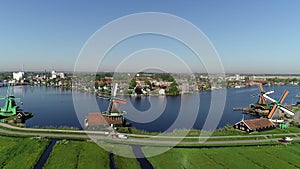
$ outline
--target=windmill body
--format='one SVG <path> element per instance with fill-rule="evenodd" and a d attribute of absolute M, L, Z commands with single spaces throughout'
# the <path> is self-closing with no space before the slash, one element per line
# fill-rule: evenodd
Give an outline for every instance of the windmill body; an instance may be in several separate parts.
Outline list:
<path fill-rule="evenodd" d="M 8 94 L 4 97 L 0 98 L 0 99 L 5 100 L 5 104 L 1 107 L 0 112 L 0 116 L 4 116 L 6 117 L 14 115 L 18 115 L 17 114 L 19 110 L 19 106 L 17 106 L 15 102 L 16 100 L 20 100 L 20 98 L 15 98 L 14 96 L 10 96 L 10 86 L 8 86 L 7 93 Z"/>
<path fill-rule="evenodd" d="M 113 127 L 124 126 L 125 122 L 124 116 L 126 113 L 125 111 L 121 111 L 120 108 L 120 104 L 126 104 L 126 101 L 119 98 L 116 98 L 118 84 L 116 83 L 111 91 L 111 96 L 109 97 L 99 97 L 105 99 L 109 99 L 109 104 L 107 110 L 103 112 L 99 113 L 89 113 L 85 120 L 85 127 L 92 130 L 97 129 L 102 126 L 106 127 L 107 126 Z"/>
<path fill-rule="evenodd" d="M 119 98 L 116 98 L 117 93 L 118 83 L 116 83 L 111 91 L 111 96 L 109 99 L 109 105 L 107 111 L 103 112 L 102 113 L 103 116 L 106 116 L 107 122 L 108 120 L 110 126 L 112 127 L 116 126 L 120 126 L 124 124 L 125 122 L 124 116 L 126 112 L 120 110 L 120 104 L 126 104 L 126 101 Z"/>
<path fill-rule="evenodd" d="M 10 95 L 10 85 L 8 85 L 7 92 L 6 96 L 1 98 L 0 98 L 1 100 L 5 100 L 5 104 L 0 108 L 0 118 L 5 120 L 8 117 L 12 116 L 16 116 L 14 123 L 25 123 L 26 120 L 32 117 L 33 117 L 33 113 L 25 112 L 22 111 L 19 106 L 16 105 L 16 101 L 20 100 L 20 98 L 15 98 L 14 96 Z"/>
<path fill-rule="evenodd" d="M 250 107 L 249 111 L 253 112 L 253 114 L 265 117 L 268 115 L 271 109 L 270 104 L 269 104 L 264 96 L 265 93 L 273 93 L 274 91 L 265 92 L 261 83 L 260 82 L 259 87 L 260 93 L 256 95 L 260 96 L 258 98 L 258 99 L 257 103 L 249 105 L 251 106 L 248 107 Z"/>
<path fill-rule="evenodd" d="M 117 116 L 124 115 L 125 113 L 125 112 L 120 110 L 120 105 L 118 104 L 126 104 L 126 101 L 119 98 L 116 98 L 117 92 L 117 90 L 118 84 L 116 83 L 111 92 L 111 96 L 109 97 L 105 97 L 107 98 L 102 97 L 102 98 L 107 99 L 109 99 L 109 105 L 107 111 L 101 113 L 103 114 L 111 116 Z"/>
<path fill-rule="evenodd" d="M 287 116 L 293 116 L 295 112 L 293 112 L 282 105 L 285 99 L 288 94 L 288 91 L 285 91 L 280 100 L 278 101 L 274 99 L 269 96 L 271 94 L 275 92 L 273 91 L 264 91 L 263 86 L 262 84 L 259 84 L 259 88 L 260 92 L 259 94 L 255 94 L 254 96 L 259 96 L 257 102 L 253 104 L 250 104 L 249 108 L 244 108 L 240 109 L 238 108 L 234 108 L 234 110 L 242 110 L 242 111 L 251 115 L 259 116 L 278 121 L 283 121 L 281 120 Z"/>

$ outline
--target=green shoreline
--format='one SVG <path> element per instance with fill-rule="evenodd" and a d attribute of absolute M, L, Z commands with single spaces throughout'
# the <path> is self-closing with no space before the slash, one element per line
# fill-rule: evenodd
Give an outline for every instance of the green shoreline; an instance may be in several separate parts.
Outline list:
<path fill-rule="evenodd" d="M 200 137 L 195 133 L 200 133 L 200 130 L 192 130 L 193 135 L 184 136 L 165 134 L 167 135 L 152 136 L 154 135 L 142 135 L 128 134 L 131 141 L 127 141 L 119 139 L 112 139 L 102 134 L 94 134 L 95 138 L 99 138 L 99 142 L 131 145 L 156 146 L 186 146 L 190 147 L 201 146 L 210 147 L 214 146 L 243 145 L 269 145 L 271 141 L 273 145 L 274 144 L 282 144 L 277 141 L 281 138 L 287 136 L 300 138 L 300 128 L 296 127 L 292 127 L 292 129 L 288 130 L 279 130 L 263 132 L 250 134 L 246 134 L 239 131 L 233 134 L 228 128 L 231 128 L 227 126 L 226 128 L 219 131 L 211 135 L 204 135 Z M 12 134 L 4 133 L 0 132 L 0 135 L 4 136 L 13 137 L 39 137 L 39 135 L 48 134 L 48 136 L 40 136 L 42 137 L 56 139 L 64 139 L 71 140 L 86 141 L 92 139 L 85 133 L 79 133 L 75 131 L 66 130 L 56 131 L 44 131 L 24 130 L 24 128 L 19 128 L 19 129 L 0 126 L 0 129 L 13 132 Z M 241 143 L 238 141 L 248 141 L 250 142 Z M 225 141 L 227 143 L 222 144 L 221 141 Z M 198 141 L 204 141 L 204 144 L 201 142 Z M 55 134 L 59 134 L 56 137 Z M 295 140 L 294 142 L 299 142 Z M 255 141 L 251 143 L 251 141 Z"/>

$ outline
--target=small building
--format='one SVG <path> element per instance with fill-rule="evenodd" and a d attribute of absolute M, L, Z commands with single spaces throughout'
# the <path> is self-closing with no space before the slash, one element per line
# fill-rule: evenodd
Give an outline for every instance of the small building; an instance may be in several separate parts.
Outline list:
<path fill-rule="evenodd" d="M 65 73 L 58 73 L 54 70 L 52 70 L 51 73 L 51 79 L 55 79 L 59 78 L 64 79 L 65 77 Z"/>
<path fill-rule="evenodd" d="M 23 72 L 16 72 L 18 73 L 13 72 L 13 79 L 17 81 L 23 80 L 25 77 L 25 73 Z"/>
<path fill-rule="evenodd" d="M 273 122 L 266 118 L 258 118 L 256 119 L 244 120 L 244 119 L 238 122 L 234 125 L 234 128 L 237 129 L 248 132 L 258 131 L 262 131 L 269 130 L 276 128 L 276 126 Z"/>
<path fill-rule="evenodd" d="M 116 116 L 112 115 L 110 116 L 106 114 L 102 114 L 98 112 L 91 112 L 93 113 L 89 113 L 87 117 L 85 119 L 85 127 L 88 129 L 94 130 L 99 129 L 105 127 L 112 126 L 110 127 L 121 126 L 123 125 L 123 116 Z"/>
<path fill-rule="evenodd" d="M 165 95 L 165 89 L 161 89 L 158 91 L 159 95 Z"/>

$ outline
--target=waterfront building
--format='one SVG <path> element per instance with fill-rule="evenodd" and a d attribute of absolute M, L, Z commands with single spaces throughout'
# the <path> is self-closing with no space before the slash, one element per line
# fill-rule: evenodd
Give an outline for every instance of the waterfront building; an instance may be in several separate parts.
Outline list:
<path fill-rule="evenodd" d="M 234 127 L 236 129 L 237 129 L 248 132 L 261 131 L 270 130 L 276 128 L 276 126 L 273 122 L 266 118 L 259 118 L 255 119 L 245 120 L 243 119 L 235 124 Z"/>
<path fill-rule="evenodd" d="M 15 72 L 17 73 L 13 72 L 13 79 L 17 81 L 24 80 L 25 76 L 25 73 L 23 72 Z"/>
<path fill-rule="evenodd" d="M 165 89 L 161 89 L 158 91 L 159 95 L 165 95 Z"/>
<path fill-rule="evenodd" d="M 98 112 L 91 112 L 93 113 L 89 113 L 85 120 L 85 127 L 90 130 L 94 130 L 101 129 L 101 128 L 111 126 L 111 127 L 122 126 L 123 122 L 123 117 L 119 115 L 117 116 L 111 116 L 104 114 L 102 114 Z"/>
<path fill-rule="evenodd" d="M 51 79 L 61 78 L 65 78 L 65 73 L 59 73 L 54 70 L 52 70 L 51 73 Z"/>

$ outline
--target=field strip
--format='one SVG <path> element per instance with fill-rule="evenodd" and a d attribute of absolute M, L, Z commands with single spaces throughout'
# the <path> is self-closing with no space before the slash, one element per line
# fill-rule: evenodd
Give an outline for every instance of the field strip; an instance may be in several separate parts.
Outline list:
<path fill-rule="evenodd" d="M 130 136 L 129 139 L 120 139 L 108 137 L 107 135 L 96 135 L 104 133 L 102 132 L 78 131 L 48 129 L 23 128 L 13 126 L 6 124 L 0 123 L 0 126 L 11 129 L 13 130 L 0 129 L 0 132 L 13 135 L 34 136 L 42 137 L 63 138 L 74 138 L 87 139 L 109 141 L 115 141 L 125 143 L 134 143 L 157 144 L 161 144 L 165 145 L 170 144 L 184 144 L 188 145 L 197 144 L 226 144 L 249 143 L 260 143 L 267 142 L 278 141 L 278 138 L 285 136 L 290 136 L 292 135 L 297 137 L 294 137 L 294 140 L 300 140 L 300 137 L 298 137 L 298 133 L 274 134 L 251 135 L 243 136 L 239 135 L 235 136 L 228 136 L 194 137 L 170 136 L 154 136 L 131 134 L 127 134 Z M 88 133 L 91 135 L 86 135 Z M 58 133 L 51 133 L 56 132 Z M 77 134 L 82 133 L 84 134 Z"/>

